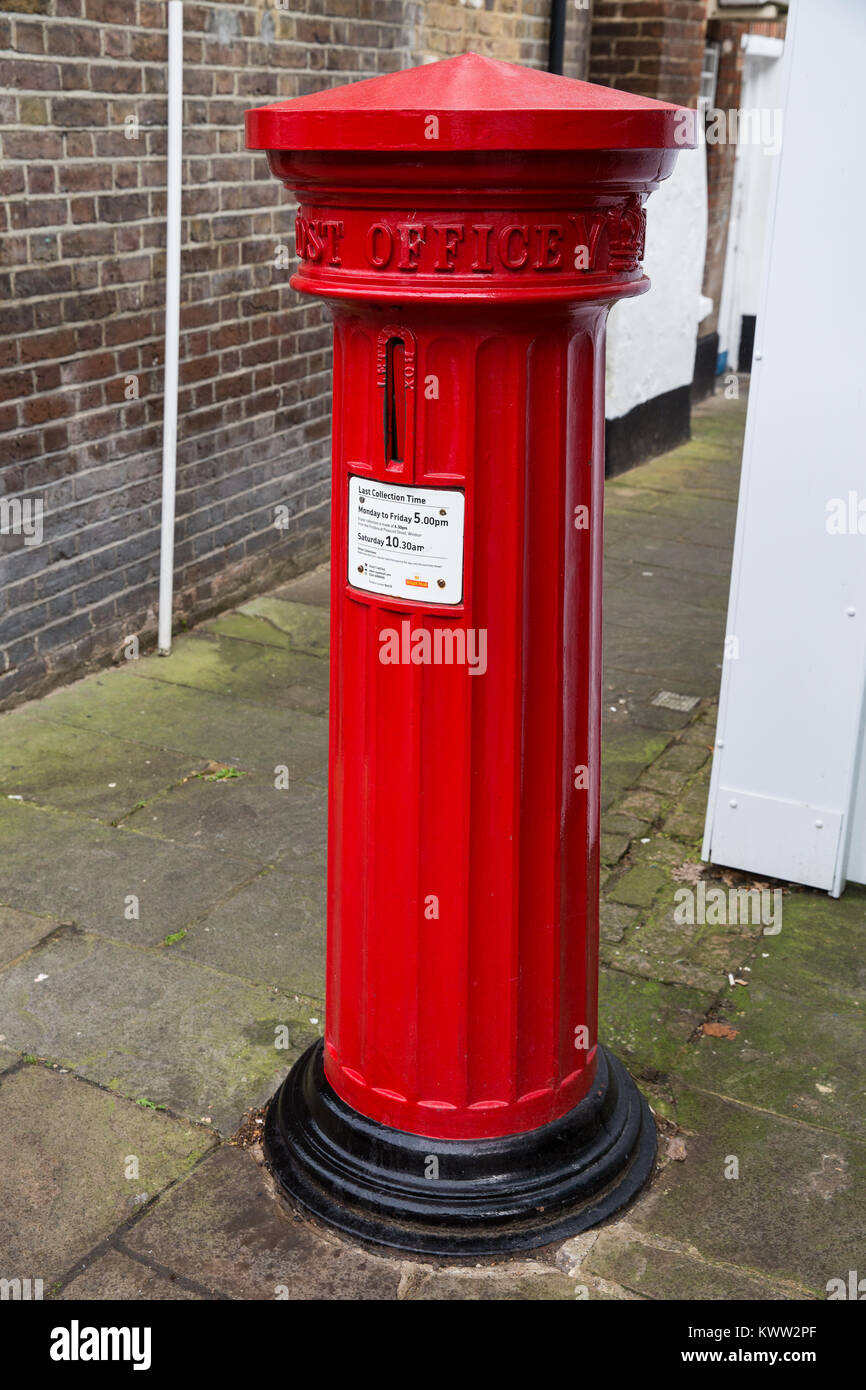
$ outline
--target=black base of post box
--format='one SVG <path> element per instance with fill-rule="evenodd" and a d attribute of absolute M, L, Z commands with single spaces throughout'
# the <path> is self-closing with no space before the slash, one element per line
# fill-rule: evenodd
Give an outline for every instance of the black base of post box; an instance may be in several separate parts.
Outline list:
<path fill-rule="evenodd" d="M 650 1108 L 621 1062 L 600 1045 L 595 1086 L 579 1105 L 559 1120 L 536 1129 L 500 1138 L 469 1141 L 437 1140 L 390 1128 L 364 1117 L 344 1103 L 325 1079 L 322 1042 L 318 1041 L 299 1059 L 269 1106 L 263 1141 L 268 1165 L 283 1192 L 310 1213 L 359 1240 L 423 1254 L 469 1256 L 502 1253 L 546 1245 L 592 1227 L 627 1205 L 654 1172 L 657 1133 Z"/>

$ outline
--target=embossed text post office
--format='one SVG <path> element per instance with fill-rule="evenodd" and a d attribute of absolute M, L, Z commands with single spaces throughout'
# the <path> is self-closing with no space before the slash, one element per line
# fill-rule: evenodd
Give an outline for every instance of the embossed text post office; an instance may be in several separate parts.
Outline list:
<path fill-rule="evenodd" d="M 656 1150 L 653 1117 L 626 1070 L 597 1040 L 597 978 L 605 321 L 612 303 L 648 289 L 642 269 L 646 199 L 695 139 L 694 112 L 470 54 L 247 112 L 247 140 L 298 199 L 295 288 L 327 300 L 334 320 L 333 494 L 327 1009 L 325 1037 L 297 1062 L 268 1111 L 265 1152 L 279 1183 L 303 1207 L 361 1239 L 427 1252 L 475 1254 L 540 1245 L 595 1224 L 630 1200 L 652 1172 Z"/>

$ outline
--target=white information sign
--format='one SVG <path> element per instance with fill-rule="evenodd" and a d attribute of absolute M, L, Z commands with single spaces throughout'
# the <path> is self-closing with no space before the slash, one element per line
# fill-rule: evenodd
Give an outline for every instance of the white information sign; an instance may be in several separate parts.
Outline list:
<path fill-rule="evenodd" d="M 377 594 L 451 605 L 461 602 L 463 594 L 464 492 L 456 490 L 434 489 L 385 483 L 352 475 L 349 480 L 348 539 L 348 582 L 355 587 Z"/>

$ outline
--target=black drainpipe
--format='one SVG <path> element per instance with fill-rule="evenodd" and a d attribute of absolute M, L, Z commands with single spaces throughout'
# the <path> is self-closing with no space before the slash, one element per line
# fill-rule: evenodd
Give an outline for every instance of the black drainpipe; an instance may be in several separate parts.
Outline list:
<path fill-rule="evenodd" d="M 563 74 L 566 9 L 567 0 L 551 0 L 548 71 L 555 74 Z"/>

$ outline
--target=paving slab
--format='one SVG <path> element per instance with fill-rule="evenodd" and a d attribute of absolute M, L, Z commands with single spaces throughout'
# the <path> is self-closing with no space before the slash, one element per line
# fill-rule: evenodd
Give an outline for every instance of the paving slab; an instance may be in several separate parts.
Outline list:
<path fill-rule="evenodd" d="M 716 573 L 715 565 L 697 575 L 662 564 L 645 564 L 639 555 L 629 563 L 628 576 L 612 587 L 604 602 L 605 620 L 626 627 L 638 628 L 645 619 L 655 624 L 672 625 L 678 620 L 701 640 L 719 630 L 724 632 L 728 594 L 728 575 Z M 657 643 L 660 653 L 664 654 L 665 644 L 659 627 Z"/>
<path fill-rule="evenodd" d="M 188 1282 L 156 1270 L 117 1250 L 109 1250 L 68 1283 L 56 1296 L 59 1301 L 121 1301 L 134 1303 L 141 1301 L 193 1301 L 207 1299 L 210 1295 L 190 1289 Z"/>
<path fill-rule="evenodd" d="M 693 715 L 688 725 L 684 727 L 678 739 L 683 742 L 692 741 L 698 742 L 712 753 L 714 748 L 714 742 L 718 713 L 718 706 L 717 701 L 710 699 L 702 702 Z"/>
<path fill-rule="evenodd" d="M 0 1028 L 10 1048 L 58 1063 L 125 1096 L 162 1106 L 197 1123 L 207 1116 L 222 1135 L 233 1134 L 247 1108 L 262 1104 L 276 1089 L 290 1065 L 321 1032 L 310 1004 L 178 958 L 171 948 L 155 951 L 120 945 L 71 931 L 0 974 Z"/>
<path fill-rule="evenodd" d="M 637 909 L 619 904 L 602 901 L 599 906 L 600 930 L 601 942 L 615 943 L 622 940 L 629 929 L 638 917 Z"/>
<path fill-rule="evenodd" d="M 824 894 L 806 891 L 785 893 L 782 900 L 781 933 L 765 939 L 753 966 L 754 984 L 816 1003 L 855 1005 L 862 1009 L 866 998 L 866 957 L 863 934 L 866 923 L 866 889 L 849 884 L 842 898 L 835 900 Z"/>
<path fill-rule="evenodd" d="M 607 618 L 606 651 L 616 666 L 653 676 L 660 689 L 689 692 L 694 695 L 715 697 L 718 693 L 724 648 L 724 626 L 716 614 L 706 614 L 692 624 L 684 622 L 681 615 L 673 615 L 668 619 L 659 616 L 653 621 L 622 623 L 620 616 Z"/>
<path fill-rule="evenodd" d="M 604 580 L 604 613 L 614 619 L 629 607 L 629 599 L 635 610 L 645 610 L 647 604 L 654 603 L 656 616 L 669 605 L 688 621 L 698 614 L 712 613 L 723 630 L 727 610 L 729 587 L 728 576 L 709 571 L 698 575 L 681 573 L 666 567 L 648 567 L 642 563 L 610 559 L 605 563 Z"/>
<path fill-rule="evenodd" d="M 329 614 L 327 609 L 282 599 L 274 593 L 260 597 L 201 625 L 196 631 L 242 640 L 317 657 L 327 658 L 329 650 Z"/>
<path fill-rule="evenodd" d="M 628 903 L 643 910 L 623 940 L 608 950 L 607 957 L 625 971 L 716 993 L 729 989 L 729 975 L 742 976 L 748 982 L 752 960 L 759 945 L 765 941 L 760 913 L 750 912 L 742 922 L 684 920 L 683 894 L 697 894 L 694 878 L 708 871 L 699 861 L 686 859 L 686 847 L 665 835 L 653 832 L 632 843 L 629 857 L 632 865 L 605 891 L 609 901 Z M 726 890 L 718 879 L 707 883 L 707 891 Z M 701 917 L 692 900 L 691 918 Z M 698 848 L 695 843 L 690 852 L 697 856 Z"/>
<path fill-rule="evenodd" d="M 735 397 L 729 396 L 726 387 L 724 391 L 718 391 L 692 408 L 693 439 L 705 439 L 717 436 L 741 440 L 745 422 L 748 399 L 748 392 L 743 392 Z"/>
<path fill-rule="evenodd" d="M 609 554 L 614 560 L 627 561 L 649 570 L 662 569 L 700 578 L 708 573 L 723 578 L 730 578 L 731 550 L 721 546 L 706 546 L 699 538 L 683 540 L 671 539 L 643 526 L 639 515 L 624 508 L 617 513 L 616 524 L 609 524 L 605 543 Z"/>
<path fill-rule="evenodd" d="M 686 985 L 713 995 L 730 993 L 729 974 L 738 975 L 754 953 L 754 941 L 760 937 L 760 926 L 749 931 L 721 926 L 689 926 L 675 921 L 675 911 L 668 902 L 660 901 L 651 909 L 646 917 L 629 931 L 623 943 L 615 945 L 605 953 L 608 962 L 629 973 L 670 983 Z"/>
<path fill-rule="evenodd" d="M 602 807 L 606 812 L 634 785 L 638 783 L 648 764 L 661 755 L 689 715 L 651 706 L 650 701 L 663 686 L 659 679 L 606 669 L 602 714 Z"/>
<path fill-rule="evenodd" d="M 628 836 L 622 835 L 610 835 L 603 831 L 600 838 L 601 863 L 612 867 L 620 861 L 629 848 L 630 840 Z"/>
<path fill-rule="evenodd" d="M 470 1270 L 438 1270 L 425 1275 L 415 1274 L 402 1296 L 409 1301 L 573 1301 L 577 1298 L 599 1296 L 597 1281 L 591 1281 L 592 1291 L 587 1287 L 586 1281 L 572 1278 L 557 1270 L 534 1265 L 505 1263 L 486 1271 Z"/>
<path fill-rule="evenodd" d="M 652 824 L 663 817 L 669 805 L 669 799 L 658 793 L 645 788 L 634 787 L 618 800 L 614 808 L 617 813 L 642 818 Z"/>
<path fill-rule="evenodd" d="M 667 1164 L 644 1199 L 630 1210 L 629 1222 L 638 1231 L 672 1239 L 688 1246 L 695 1257 L 736 1266 L 775 1281 L 791 1282 L 823 1298 L 828 1280 L 862 1266 L 866 1221 L 862 1196 L 866 1179 L 866 1147 L 856 1141 L 681 1086 L 677 1090 L 678 1123 L 686 1133 L 686 1160 Z M 736 1159 L 740 1177 L 726 1177 Z"/>
<path fill-rule="evenodd" d="M 605 737 L 623 724 L 651 733 L 667 732 L 668 741 L 686 730 L 695 718 L 701 696 L 700 690 L 691 688 L 690 684 L 674 685 L 663 675 L 627 670 L 616 661 L 616 653 L 612 646 L 606 646 L 603 679 L 602 717 Z M 695 699 L 696 704 L 687 710 L 673 709 L 652 703 L 663 690 Z"/>
<path fill-rule="evenodd" d="M 689 938 L 684 939 L 682 928 L 669 932 L 659 930 L 657 925 L 637 920 L 620 941 L 603 943 L 602 958 L 605 963 L 633 976 L 692 987 L 714 996 L 724 982 L 721 978 L 692 967 L 689 957 Z"/>
<path fill-rule="evenodd" d="M 324 873 L 312 874 L 276 869 L 264 872 L 231 898 L 203 917 L 173 949 L 179 959 L 188 959 L 279 990 L 323 999 L 325 990 L 325 923 L 326 895 Z"/>
<path fill-rule="evenodd" d="M 244 604 L 237 610 L 239 614 L 257 619 L 287 639 L 292 650 L 327 658 L 329 651 L 330 627 L 329 612 L 321 607 L 297 601 L 293 602 L 277 594 L 270 594 L 259 597 Z"/>
<path fill-rule="evenodd" d="M 636 489 L 665 491 L 678 494 L 687 489 L 693 496 L 720 498 L 736 503 L 739 492 L 741 442 L 738 437 L 732 444 L 725 442 L 693 441 L 634 470 L 629 475 L 630 485 Z"/>
<path fill-rule="evenodd" d="M 614 715 L 614 708 L 609 706 L 607 712 L 609 718 L 603 722 L 603 782 L 606 788 L 613 789 L 620 785 L 629 786 L 640 776 L 649 761 L 659 756 L 671 738 L 671 732 L 644 727 L 626 709 L 620 707 Z M 630 780 L 624 782 L 626 774 Z"/>
<path fill-rule="evenodd" d="M 703 836 L 709 792 L 711 769 L 711 757 L 709 762 L 701 769 L 695 779 L 671 807 L 664 820 L 663 828 L 668 835 L 691 841 L 700 841 Z"/>
<path fill-rule="evenodd" d="M 708 550 L 716 549 L 729 555 L 732 548 L 736 521 L 736 502 L 727 499 L 691 495 L 686 490 L 663 492 L 634 486 L 631 479 L 622 479 L 607 488 L 605 499 L 605 518 L 608 525 L 616 519 L 616 531 L 629 530 L 636 524 L 645 536 L 653 542 L 697 542 Z M 615 549 L 613 558 L 619 558 Z"/>
<path fill-rule="evenodd" d="M 634 573 L 634 568 L 630 562 L 624 558 L 615 559 L 605 553 L 603 561 L 603 593 L 626 581 L 633 581 Z"/>
<path fill-rule="evenodd" d="M 711 993 L 636 977 L 615 969 L 602 969 L 600 973 L 599 1017 L 601 1038 L 628 1066 L 662 1072 L 670 1070 L 683 1047 L 705 1016 L 714 999 Z"/>
<path fill-rule="evenodd" d="M 242 613 L 240 609 L 230 611 L 202 624 L 195 630 L 198 635 L 207 634 L 276 648 L 286 651 L 291 649 L 291 638 L 272 624 L 255 616 Z"/>
<path fill-rule="evenodd" d="M 257 863 L 203 848 L 182 847 L 131 831 L 110 827 L 70 814 L 7 801 L 0 803 L 0 841 L 3 845 L 2 894 L 12 903 L 35 914 L 49 914 L 62 908 L 63 916 L 88 929 L 125 942 L 158 943 L 183 928 L 257 871 Z"/>
<path fill-rule="evenodd" d="M 60 924 L 59 920 L 47 915 L 38 915 L 20 911 L 0 903 L 0 966 L 7 964 L 31 949 L 57 929 Z M 0 892 L 4 891 L 0 883 Z"/>
<path fill-rule="evenodd" d="M 838 1001 L 818 999 L 765 988 L 756 982 L 734 991 L 734 1006 L 723 1015 L 738 1035 L 733 1039 L 702 1036 L 677 1064 L 684 1079 L 719 1094 L 822 1127 L 866 1139 L 866 1073 L 864 1069 L 866 1010 Z M 751 974 L 759 982 L 759 965 L 757 959 Z M 764 938 L 771 951 L 777 938 Z"/>
<path fill-rule="evenodd" d="M 46 1289 L 117 1227 L 133 1217 L 166 1186 L 184 1174 L 215 1142 L 201 1127 L 190 1126 L 166 1115 L 149 1113 L 128 1100 L 111 1095 L 72 1076 L 32 1064 L 0 1078 L 0 1169 L 3 1173 L 3 1200 L 0 1204 L 0 1264 L 6 1277 L 42 1278 Z"/>
<path fill-rule="evenodd" d="M 753 1277 L 732 1267 L 697 1259 L 687 1253 L 668 1249 L 636 1239 L 629 1224 L 617 1225 L 601 1231 L 580 1268 L 580 1275 L 593 1274 L 646 1297 L 659 1300 L 710 1301 L 746 1300 L 783 1301 L 814 1298 L 796 1285 L 781 1285 Z"/>
<path fill-rule="evenodd" d="M 666 770 L 682 771 L 694 776 L 707 762 L 712 754 L 709 746 L 692 742 L 677 741 L 668 746 L 660 756 L 656 765 Z"/>
<path fill-rule="evenodd" d="M 325 790 L 289 777 L 287 788 L 280 773 L 255 769 L 237 777 L 193 776 L 152 800 L 119 823 L 123 828 L 136 829 L 181 844 L 245 856 L 261 864 L 278 860 L 324 868 L 327 830 L 327 798 Z"/>
<path fill-rule="evenodd" d="M 380 1258 L 324 1232 L 291 1212 L 277 1199 L 267 1175 L 245 1151 L 225 1145 L 202 1163 L 188 1180 L 178 1185 L 130 1230 L 123 1241 L 126 1249 L 207 1287 L 214 1294 L 241 1300 L 372 1300 L 396 1298 L 402 1275 L 399 1260 Z"/>
<path fill-rule="evenodd" d="M 639 787 L 647 787 L 657 791 L 671 799 L 677 798 L 681 795 L 691 779 L 691 774 L 681 769 L 667 768 L 661 765 L 661 758 L 657 763 L 643 770 L 635 785 Z"/>
<path fill-rule="evenodd" d="M 0 721 L 0 799 L 14 797 L 49 807 L 73 810 L 82 815 L 110 822 L 120 818 L 136 805 L 206 765 L 203 760 L 86 730 L 44 721 Z"/>
<path fill-rule="evenodd" d="M 606 891 L 605 896 L 611 902 L 642 908 L 649 908 L 661 891 L 670 888 L 670 878 L 659 866 L 645 864 L 639 864 L 625 868 L 617 879 Z"/>
<path fill-rule="evenodd" d="M 632 840 L 646 836 L 651 827 L 651 822 L 636 816 L 622 814 L 616 809 L 605 814 L 602 818 L 601 827 L 603 832 L 617 835 L 621 834 Z"/>
<path fill-rule="evenodd" d="M 608 757 L 604 763 L 602 778 L 601 801 L 602 811 L 607 811 L 616 805 L 636 782 L 644 766 L 636 761 L 621 761 Z"/>
<path fill-rule="evenodd" d="M 115 735 L 155 747 L 169 749 L 245 768 L 272 770 L 277 764 L 288 764 L 292 778 L 326 769 L 328 740 L 327 719 L 299 710 L 269 708 L 205 690 L 195 690 L 160 680 L 133 679 L 118 670 L 91 677 L 48 694 L 46 698 L 3 717 L 11 723 L 47 720 Z"/>
<path fill-rule="evenodd" d="M 300 575 L 273 591 L 273 596 L 288 601 L 329 608 L 331 583 L 330 566 L 326 564 Z"/>
<path fill-rule="evenodd" d="M 327 709 L 327 665 L 319 658 L 262 644 L 203 633 L 194 633 L 177 640 L 169 657 L 146 657 L 126 664 L 125 673 L 130 677 L 164 682 L 207 691 L 273 708 L 301 709 L 319 715 Z"/>

